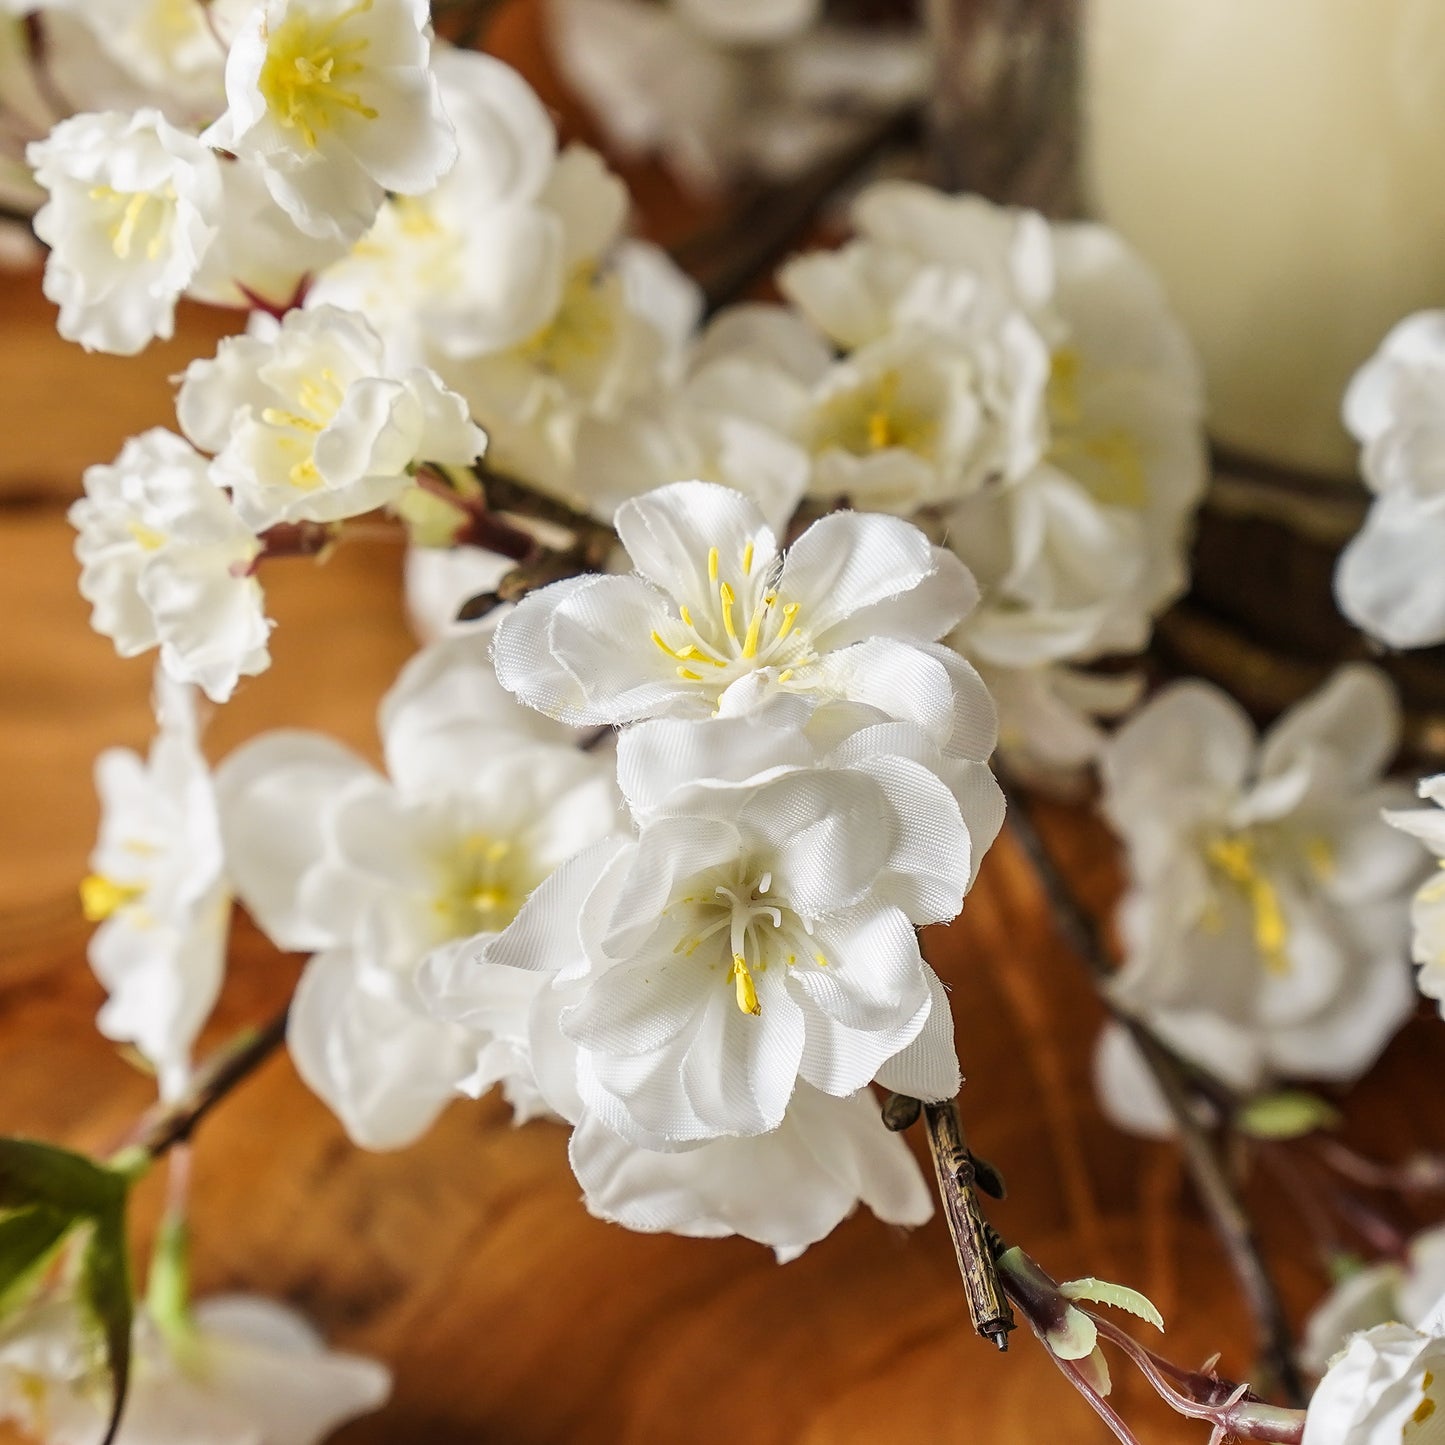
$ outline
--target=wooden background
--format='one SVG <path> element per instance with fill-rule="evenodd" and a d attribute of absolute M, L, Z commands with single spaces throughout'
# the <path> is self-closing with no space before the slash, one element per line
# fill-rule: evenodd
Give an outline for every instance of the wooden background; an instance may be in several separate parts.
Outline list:
<path fill-rule="evenodd" d="M 651 1444 L 674 1441 L 804 1445 L 1105 1440 L 1107 1434 L 1024 1333 L 1005 1358 L 972 1336 L 941 1221 L 908 1235 L 859 1216 L 786 1268 L 754 1244 L 636 1236 L 588 1218 L 566 1164 L 564 1132 L 542 1122 L 515 1130 L 500 1102 L 455 1105 L 419 1147 L 391 1157 L 357 1153 L 282 1057 L 273 1060 L 201 1130 L 194 1177 L 198 1291 L 263 1291 L 301 1306 L 336 1343 L 385 1358 L 397 1377 L 391 1405 L 336 1437 L 343 1442 Z M 127 434 L 172 420 L 170 376 L 232 323 L 211 313 L 184 312 L 178 340 L 131 361 L 87 356 L 57 339 L 34 273 L 0 277 L 0 855 L 0 1131 L 107 1148 L 148 1101 L 149 1087 L 92 1028 L 101 995 L 83 960 L 87 933 L 75 897 L 96 823 L 90 764 L 106 745 L 144 746 L 150 734 L 148 661 L 123 662 L 86 625 L 64 512 L 86 463 L 111 459 Z M 1060 1277 L 1097 1273 L 1145 1288 L 1169 1319 L 1168 1353 L 1192 1364 L 1221 1349 L 1226 1372 L 1250 1369 L 1248 1331 L 1229 1276 L 1170 1147 L 1125 1139 L 1103 1122 L 1091 1095 L 1090 1056 L 1101 1015 L 1080 970 L 1056 942 L 1030 872 L 1005 838 L 989 857 L 962 920 L 931 938 L 930 953 L 951 988 L 966 1073 L 965 1120 L 976 1148 L 1004 1169 L 1012 1192 L 993 1220 Z M 326 567 L 300 561 L 267 571 L 276 664 L 219 713 L 207 740 L 213 757 L 274 724 L 321 728 L 374 757 L 373 707 L 414 645 L 399 618 L 399 546 L 345 544 Z M 1390 1158 L 1445 1139 L 1438 1099 L 1440 1024 L 1422 1017 L 1348 1104 L 1350 1132 Z M 213 1040 L 269 1015 L 285 997 L 299 970 L 242 923 Z M 1082 812 L 1052 807 L 1043 821 L 1082 893 L 1102 910 L 1117 893 L 1117 863 L 1107 834 Z M 1292 1214 L 1264 1184 L 1250 1189 L 1297 1321 L 1324 1286 Z M 1208 1432 L 1169 1417 L 1119 1365 L 1118 1401 L 1148 1442 L 1202 1441 Z M 527 5 L 506 13 L 495 43 L 555 98 Z M 685 213 L 655 176 L 639 177 L 653 233 L 676 234 Z M 143 1242 L 157 1199 L 148 1183 L 135 1227 Z"/>

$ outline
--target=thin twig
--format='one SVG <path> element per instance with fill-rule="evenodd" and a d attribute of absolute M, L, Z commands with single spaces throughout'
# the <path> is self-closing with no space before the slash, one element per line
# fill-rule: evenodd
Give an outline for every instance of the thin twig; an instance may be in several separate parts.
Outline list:
<path fill-rule="evenodd" d="M 186 1142 L 205 1115 L 270 1057 L 285 1040 L 290 1005 L 259 1029 L 248 1029 L 209 1058 L 197 1071 L 184 1095 L 174 1102 L 160 1106 L 145 1115 L 126 1142 L 125 1148 L 139 1150 L 156 1160 L 176 1145 Z"/>
<path fill-rule="evenodd" d="M 1263 1254 L 1251 1219 L 1195 1110 L 1195 1091 L 1201 1089 L 1201 1072 L 1181 1059 L 1148 1025 L 1124 1012 L 1112 1000 L 1107 986 L 1113 970 L 1093 920 L 1080 904 L 1046 846 L 1019 791 L 1005 782 L 1009 830 L 1029 859 L 1047 897 L 1056 926 L 1067 944 L 1093 976 L 1105 1005 L 1129 1033 L 1163 1097 L 1175 1125 L 1184 1158 L 1253 1316 L 1262 1357 L 1289 1401 L 1299 1404 L 1304 1398 L 1303 1383 L 1294 1356 L 1293 1342 L 1279 1292 Z"/>
<path fill-rule="evenodd" d="M 924 1104 L 908 1095 L 892 1094 L 883 1103 L 883 1118 L 887 1128 L 899 1133 L 924 1116 L 939 1194 L 965 1290 L 971 1319 L 977 1333 L 995 1344 L 1000 1351 L 1008 1350 L 1008 1333 L 1017 1327 L 995 1267 L 990 1229 L 982 1214 L 978 1195 L 979 1167 L 967 1144 L 955 1100 Z"/>

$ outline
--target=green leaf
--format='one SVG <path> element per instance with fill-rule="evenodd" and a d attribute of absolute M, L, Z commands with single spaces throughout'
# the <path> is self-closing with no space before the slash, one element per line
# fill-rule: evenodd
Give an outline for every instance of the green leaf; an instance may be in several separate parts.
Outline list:
<path fill-rule="evenodd" d="M 74 1215 L 45 1206 L 38 1206 L 14 1212 L 0 1219 L 0 1312 L 14 1302 L 15 1298 L 31 1281 L 76 1222 Z"/>
<path fill-rule="evenodd" d="M 97 1215 L 125 1198 L 129 1183 L 124 1177 L 78 1153 L 37 1142 L 19 1139 L 0 1139 L 0 1209 L 26 1208 L 35 1205 L 45 1205 L 73 1215 Z"/>
<path fill-rule="evenodd" d="M 102 1330 L 113 1393 L 112 1413 L 101 1445 L 111 1445 L 119 1428 L 128 1391 L 133 1314 L 133 1297 L 125 1229 L 125 1201 L 123 1197 L 97 1215 L 83 1258 L 79 1282 L 80 1296 L 93 1313 Z"/>
<path fill-rule="evenodd" d="M 1165 1326 L 1161 1314 L 1147 1296 L 1129 1287 L 1091 1277 L 1061 1283 L 1059 1292 L 1068 1300 L 1083 1300 L 1122 1309 L 1150 1323 L 1163 1333 Z"/>
<path fill-rule="evenodd" d="M 1325 1100 L 1314 1094 L 1300 1090 L 1283 1090 L 1276 1093 L 1261 1095 L 1247 1102 L 1234 1118 L 1237 1128 L 1247 1136 L 1263 1140 L 1280 1141 L 1298 1138 L 1318 1131 L 1336 1127 L 1340 1119 L 1339 1112 Z"/>

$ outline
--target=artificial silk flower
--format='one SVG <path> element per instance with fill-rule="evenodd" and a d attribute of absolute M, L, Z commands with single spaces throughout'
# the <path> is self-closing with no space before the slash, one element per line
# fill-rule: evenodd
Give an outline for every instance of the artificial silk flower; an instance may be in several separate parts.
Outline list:
<path fill-rule="evenodd" d="M 1405 964 L 1406 897 L 1419 876 L 1419 858 L 1379 815 L 1383 805 L 1399 800 L 1400 789 L 1380 779 L 1399 742 L 1399 706 L 1389 682 L 1373 667 L 1344 666 L 1320 690 L 1289 711 L 1260 739 L 1240 707 L 1218 689 L 1193 681 L 1166 688 L 1114 736 L 1101 757 L 1105 813 L 1127 847 L 1130 881 L 1119 919 L 1127 959 L 1112 988 L 1121 1007 L 1150 1017 L 1192 1054 L 1206 1039 L 1196 1021 L 1213 1015 L 1258 1082 L 1274 1074 L 1348 1081 L 1363 1072 L 1410 1010 L 1412 993 Z"/>
<path fill-rule="evenodd" d="M 996 722 L 986 691 L 969 665 L 934 640 L 954 626 L 976 599 L 972 581 L 963 565 L 909 524 L 892 517 L 841 512 L 819 520 L 784 554 L 758 508 L 740 493 L 707 483 L 683 481 L 620 506 L 614 524 L 638 571 L 629 576 L 580 576 L 532 593 L 498 624 L 494 653 L 499 680 L 526 703 L 574 725 L 622 723 L 663 715 L 699 716 L 754 709 L 780 694 L 798 694 L 817 704 L 860 704 L 920 723 L 949 754 L 982 761 L 993 749 Z"/>
<path fill-rule="evenodd" d="M 96 762 L 96 783 L 102 806 L 100 833 L 80 895 L 87 919 L 99 925 L 88 948 L 91 965 L 109 995 L 97 1024 L 106 1037 L 132 1044 L 156 1070 L 163 1099 L 176 1096 L 188 1081 L 193 1044 L 214 1006 L 223 979 L 231 904 L 211 774 L 199 747 L 194 692 L 157 674 L 158 731 L 146 759 L 127 749 L 107 749 Z"/>
<path fill-rule="evenodd" d="M 424 367 L 394 374 L 387 369 L 381 341 L 361 316 L 332 307 L 289 312 L 279 324 L 258 312 L 247 335 L 222 340 L 214 359 L 194 361 L 185 372 L 176 407 L 182 428 L 197 446 L 217 454 L 211 470 L 216 485 L 230 489 L 238 515 L 257 531 L 282 522 L 339 520 L 392 503 L 411 485 L 411 473 L 421 461 L 468 465 L 486 448 L 486 437 L 467 415 L 465 404 Z"/>
<path fill-rule="evenodd" d="M 27 148 L 28 160 L 49 198 L 34 219 L 36 234 L 51 247 L 44 280 L 45 295 L 59 306 L 59 334 L 90 349 L 133 355 L 154 338 L 173 335 L 175 302 L 194 277 L 213 238 L 221 199 L 220 161 L 203 143 L 172 125 L 155 109 L 126 114 L 113 112 L 75 116 L 58 124 L 46 139 Z"/>
<path fill-rule="evenodd" d="M 1445 641 L 1445 587 L 1435 562 L 1445 541 L 1445 424 L 1440 417 L 1445 398 L 1445 310 L 1416 313 L 1395 327 L 1352 381 L 1344 402 L 1344 423 L 1362 446 L 1362 476 L 1375 495 L 1362 529 L 1341 553 L 1335 577 L 1335 594 L 1342 612 L 1363 631 L 1394 648 L 1418 648 Z"/>
<path fill-rule="evenodd" d="M 78 534 L 74 550 L 81 564 L 80 593 L 92 606 L 91 626 L 113 640 L 120 655 L 128 658 L 159 645 L 162 665 L 172 680 L 197 684 L 215 702 L 227 701 L 242 675 L 255 675 L 269 666 L 268 631 L 260 585 L 250 573 L 261 545 L 211 477 L 207 462 L 179 436 L 156 428 L 128 441 L 114 464 L 88 468 L 84 477 L 85 495 L 67 513 Z"/>
<path fill-rule="evenodd" d="M 493 57 L 437 44 L 433 67 L 459 142 L 459 163 L 432 189 L 385 200 L 371 230 L 339 261 L 318 278 L 309 300 L 361 310 L 383 336 L 393 357 L 415 363 L 439 354 L 459 358 L 491 355 L 523 344 L 549 325 L 562 303 L 569 278 L 577 268 L 593 267 L 616 240 L 628 209 L 625 188 L 585 148 L 571 147 L 559 154 L 555 127 L 542 101 L 515 70 Z"/>
<path fill-rule="evenodd" d="M 1310 1402 L 1303 1432 L 1303 1445 L 1438 1445 L 1445 1437 L 1445 1316 L 1441 1301 L 1417 1328 L 1398 1323 L 1383 1324 L 1356 1334 L 1330 1366 Z"/>
<path fill-rule="evenodd" d="M 1445 1293 L 1445 1227 L 1435 1227 L 1413 1236 L 1402 1259 L 1389 1259 L 1349 1270 L 1309 1316 L 1299 1354 L 1304 1367 L 1316 1375 L 1325 1375 L 1331 1360 L 1346 1348 L 1353 1334 L 1395 1321 L 1419 1327 Z"/>
<path fill-rule="evenodd" d="M 288 1043 L 301 1075 L 337 1114 L 355 1141 L 370 1148 L 398 1148 L 420 1136 L 475 1066 L 476 1034 L 436 1020 L 424 1008 L 417 981 L 430 952 L 507 925 L 529 893 L 560 862 L 617 827 L 615 792 L 607 760 L 578 750 L 562 730 L 519 707 L 498 687 L 487 660 L 484 634 L 439 643 L 409 664 L 382 706 L 380 724 L 389 775 L 383 776 L 325 737 L 291 731 L 265 735 L 231 755 L 217 772 L 223 831 L 237 894 L 278 947 L 312 953 L 293 1003 Z"/>
<path fill-rule="evenodd" d="M 1001 796 L 985 765 L 946 759 L 917 727 L 889 722 L 863 727 L 825 752 L 776 708 L 768 719 L 653 720 L 623 732 L 618 745 L 618 776 L 633 828 L 585 850 L 540 885 L 505 932 L 480 952 L 484 960 L 554 976 L 553 988 L 573 990 L 557 1026 L 576 1047 L 575 1086 L 582 1103 L 609 1128 L 642 1147 L 667 1150 L 726 1135 L 760 1135 L 779 1127 L 799 1078 L 828 1094 L 848 1096 L 873 1079 L 921 1098 L 952 1097 L 959 1079 L 946 996 L 919 952 L 915 926 L 953 918 L 1002 819 Z"/>
<path fill-rule="evenodd" d="M 115 1445 L 318 1445 L 343 1423 L 381 1407 L 390 1393 L 390 1375 L 382 1365 L 366 1358 L 328 1350 L 314 1330 L 296 1312 L 260 1297 L 236 1295 L 203 1300 L 187 1317 L 182 1339 L 161 1329 L 145 1311 L 138 1314 L 133 1337 L 130 1392 Z M 42 1297 L 0 1323 L 0 1420 L 14 1423 L 43 1445 L 94 1445 L 104 1434 L 108 1396 L 96 1326 L 74 1298 L 56 1292 Z"/>
<path fill-rule="evenodd" d="M 225 66 L 226 113 L 204 133 L 205 142 L 261 168 L 271 193 L 304 232 L 354 241 L 373 223 L 386 192 L 416 195 L 433 187 L 457 160 L 457 145 L 430 68 L 431 33 L 427 0 L 261 0 L 238 25 Z"/>
<path fill-rule="evenodd" d="M 1415 978 L 1420 991 L 1437 1002 L 1445 1014 L 1445 885 L 1445 875 L 1437 874 L 1419 888 L 1411 903 L 1412 959 L 1420 967 Z M 1445 804 L 1445 773 L 1421 780 L 1418 786 L 1419 794 L 1437 806 L 1427 808 L 1386 811 L 1384 817 L 1392 826 L 1420 840 L 1438 858 L 1445 860 L 1445 813 L 1440 812 L 1440 805 Z"/>

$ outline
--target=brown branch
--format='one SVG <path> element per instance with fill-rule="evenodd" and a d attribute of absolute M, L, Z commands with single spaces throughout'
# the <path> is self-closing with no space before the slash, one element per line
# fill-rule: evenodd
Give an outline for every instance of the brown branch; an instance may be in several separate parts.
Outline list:
<path fill-rule="evenodd" d="M 160 1105 L 145 1115 L 127 1140 L 124 1148 L 142 1151 L 152 1159 L 158 1159 L 175 1146 L 188 1141 L 198 1124 L 217 1104 L 243 1082 L 282 1045 L 286 1036 L 289 1006 L 260 1028 L 246 1030 L 214 1054 L 198 1069 L 184 1095 L 172 1103 Z"/>
<path fill-rule="evenodd" d="M 1113 971 L 1093 918 L 1083 909 L 1048 850 L 1019 791 L 1004 780 L 1009 831 L 1028 858 L 1047 897 L 1055 924 L 1067 945 L 1092 975 L 1104 1004 L 1129 1033 L 1161 1093 L 1175 1125 L 1183 1156 L 1253 1317 L 1262 1358 L 1290 1402 L 1301 1403 L 1305 1394 L 1283 1305 L 1251 1219 L 1194 1107 L 1200 1095 L 1218 1108 L 1223 1085 L 1173 1051 L 1147 1024 L 1123 1011 L 1112 1000 L 1107 987 Z"/>

